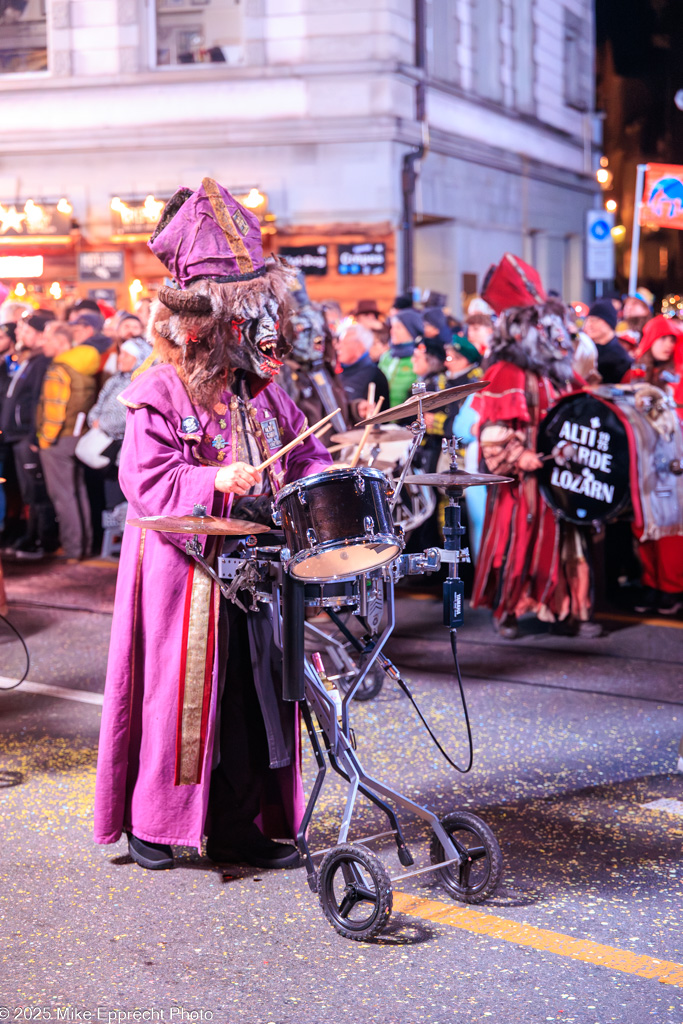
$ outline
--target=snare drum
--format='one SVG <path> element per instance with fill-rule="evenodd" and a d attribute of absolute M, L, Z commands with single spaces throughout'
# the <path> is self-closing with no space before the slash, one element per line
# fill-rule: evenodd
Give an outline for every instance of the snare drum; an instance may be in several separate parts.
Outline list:
<path fill-rule="evenodd" d="M 364 467 L 352 469 L 337 469 L 303 478 L 283 489 L 276 497 L 275 504 L 286 539 L 287 551 L 283 550 L 283 561 L 288 572 L 302 581 L 319 582 L 344 579 L 379 568 L 395 559 L 402 551 L 404 540 L 394 526 L 388 500 L 391 485 L 380 471 Z"/>

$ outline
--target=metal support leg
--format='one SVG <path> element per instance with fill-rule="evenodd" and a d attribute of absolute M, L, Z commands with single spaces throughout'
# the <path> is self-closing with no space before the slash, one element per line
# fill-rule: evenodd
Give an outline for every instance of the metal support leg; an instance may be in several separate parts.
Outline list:
<path fill-rule="evenodd" d="M 316 872 L 312 859 L 306 836 L 315 805 L 322 787 L 326 771 L 325 756 L 315 729 L 310 709 L 305 700 L 301 704 L 301 713 L 310 739 L 318 769 L 317 775 L 296 837 L 297 846 L 307 872 L 307 879 L 309 886 L 314 893 L 317 889 Z"/>

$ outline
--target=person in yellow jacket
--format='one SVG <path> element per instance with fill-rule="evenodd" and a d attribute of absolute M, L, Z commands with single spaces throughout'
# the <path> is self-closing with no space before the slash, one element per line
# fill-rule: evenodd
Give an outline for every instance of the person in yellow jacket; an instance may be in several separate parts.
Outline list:
<path fill-rule="evenodd" d="M 97 397 L 97 376 L 100 366 L 100 355 L 96 348 L 87 344 L 73 346 L 73 334 L 69 325 L 58 321 L 48 323 L 44 334 L 43 353 L 52 360 L 45 374 L 37 410 L 36 429 L 46 487 L 57 513 L 61 546 L 67 561 L 80 560 L 90 554 L 92 543 L 92 527 L 90 507 L 85 485 L 83 464 L 75 457 L 75 448 L 85 425 L 86 417 Z"/>

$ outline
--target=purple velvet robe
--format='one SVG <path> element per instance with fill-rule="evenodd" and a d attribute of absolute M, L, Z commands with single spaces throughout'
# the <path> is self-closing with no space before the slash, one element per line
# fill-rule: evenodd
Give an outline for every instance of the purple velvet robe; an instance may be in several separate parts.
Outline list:
<path fill-rule="evenodd" d="M 183 700 L 180 682 L 188 654 L 188 579 L 200 571 L 185 551 L 187 536 L 163 534 L 126 525 L 121 550 L 98 754 L 94 832 L 97 843 L 116 843 L 124 830 L 151 842 L 201 847 L 207 810 L 219 689 L 226 672 L 226 638 L 221 636 L 221 616 L 212 613 L 207 643 L 206 699 L 202 722 L 202 744 L 196 783 L 177 785 L 179 703 Z M 129 518 L 156 515 L 187 515 L 195 504 L 204 504 L 211 513 L 229 515 L 232 498 L 214 490 L 217 467 L 232 462 L 231 445 L 225 448 L 225 461 L 204 466 L 195 457 L 207 432 L 216 434 L 215 416 L 193 405 L 173 367 L 164 363 L 145 372 L 120 396 L 129 409 L 120 465 L 120 483 L 129 503 Z M 280 806 L 263 808 L 262 817 L 267 831 L 294 836 L 304 807 L 298 755 L 289 766 L 276 769 L 281 797 Z M 278 386 L 270 383 L 252 401 L 260 421 L 276 417 L 283 445 L 305 429 L 305 416 Z M 326 468 L 331 462 L 324 446 L 311 436 L 274 465 L 286 484 Z M 218 608 L 217 588 L 211 583 L 213 609 Z M 230 411 L 223 434 L 231 438 Z M 268 829 L 268 820 L 279 824 Z"/>

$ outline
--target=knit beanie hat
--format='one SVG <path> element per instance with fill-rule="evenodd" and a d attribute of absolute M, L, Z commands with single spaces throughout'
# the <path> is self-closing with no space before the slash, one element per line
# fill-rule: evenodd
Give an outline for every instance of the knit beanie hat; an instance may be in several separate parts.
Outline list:
<path fill-rule="evenodd" d="M 452 333 L 449 327 L 445 314 L 441 308 L 435 307 L 429 307 L 424 310 L 423 315 L 425 323 L 429 324 L 438 330 L 437 338 L 441 341 L 442 345 L 450 344 Z"/>
<path fill-rule="evenodd" d="M 588 317 L 593 316 L 601 319 L 609 325 L 615 331 L 617 324 L 617 313 L 615 308 L 611 301 L 607 300 L 598 300 L 590 307 Z"/>
<path fill-rule="evenodd" d="M 420 337 L 423 333 L 424 326 L 422 315 L 416 310 L 408 308 L 399 310 L 392 316 L 396 319 L 399 320 L 408 331 L 413 339 Z"/>
<path fill-rule="evenodd" d="M 135 369 L 143 363 L 152 352 L 152 347 L 150 343 L 141 337 L 130 339 L 121 344 L 120 351 L 134 356 L 136 360 Z"/>
<path fill-rule="evenodd" d="M 424 348 L 427 354 L 428 355 L 438 359 L 442 362 L 445 362 L 446 354 L 445 346 L 439 335 L 431 337 L 424 337 L 420 343 Z"/>

